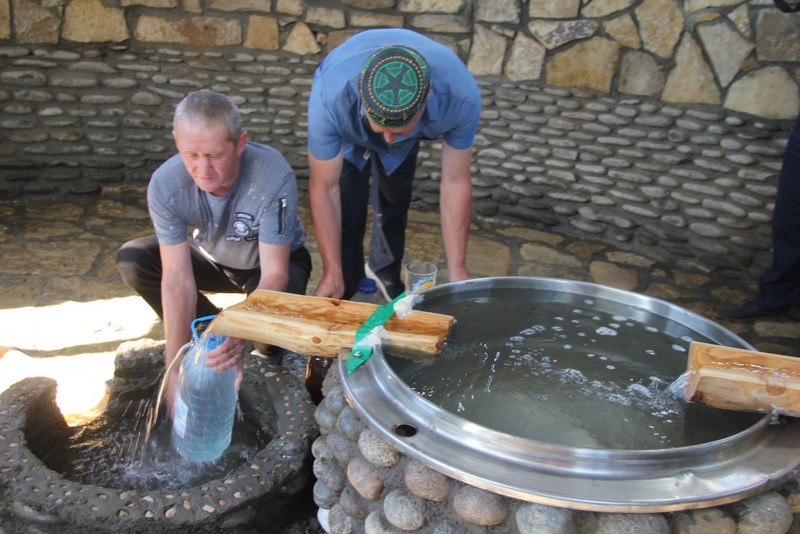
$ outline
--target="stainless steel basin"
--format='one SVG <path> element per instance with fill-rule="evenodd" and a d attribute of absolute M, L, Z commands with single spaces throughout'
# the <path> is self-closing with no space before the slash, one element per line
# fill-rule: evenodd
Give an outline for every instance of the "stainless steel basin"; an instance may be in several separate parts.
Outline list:
<path fill-rule="evenodd" d="M 799 465 L 800 428 L 794 419 L 755 414 L 746 427 L 712 441 L 677 447 L 630 450 L 575 447 L 512 435 L 466 419 L 427 400 L 407 385 L 379 351 L 351 375 L 340 362 L 340 377 L 348 400 L 368 424 L 404 453 L 453 478 L 483 489 L 526 501 L 590 511 L 649 512 L 708 507 L 738 500 L 779 484 Z M 669 330 L 673 325 L 709 342 L 749 349 L 753 348 L 733 333 L 696 314 L 662 300 L 593 284 L 546 278 L 504 277 L 478 279 L 442 285 L 428 290 L 420 307 L 435 312 L 440 303 L 450 303 L 511 290 L 535 299 L 544 293 L 591 303 L 599 310 L 606 308 L 617 314 L 623 308 L 628 315 Z M 741 413 L 718 410 L 714 417 L 738 417 Z"/>

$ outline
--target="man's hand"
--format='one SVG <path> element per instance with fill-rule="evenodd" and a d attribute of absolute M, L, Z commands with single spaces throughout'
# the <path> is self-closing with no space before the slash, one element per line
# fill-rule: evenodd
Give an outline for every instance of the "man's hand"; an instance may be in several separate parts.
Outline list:
<path fill-rule="evenodd" d="M 237 375 L 236 384 L 237 388 L 240 386 L 243 375 L 243 365 L 245 354 L 245 342 L 241 339 L 232 337 L 228 337 L 220 346 L 212 350 L 206 354 L 206 365 L 213 368 L 215 372 L 221 372 L 237 365 Z"/>
<path fill-rule="evenodd" d="M 452 268 L 448 267 L 448 281 L 455 282 L 469 279 L 470 275 L 465 266 L 457 268 Z"/>
<path fill-rule="evenodd" d="M 342 276 L 334 276 L 329 273 L 325 273 L 313 294 L 313 295 L 318 297 L 341 298 L 344 293 L 344 282 Z"/>

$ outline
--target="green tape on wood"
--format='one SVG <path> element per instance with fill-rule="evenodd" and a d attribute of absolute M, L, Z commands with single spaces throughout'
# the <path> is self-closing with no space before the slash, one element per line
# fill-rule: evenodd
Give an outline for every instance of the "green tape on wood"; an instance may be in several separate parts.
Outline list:
<path fill-rule="evenodd" d="M 375 347 L 365 341 L 368 335 L 375 329 L 383 326 L 391 317 L 394 313 L 394 304 L 399 300 L 405 296 L 404 292 L 392 301 L 377 308 L 369 318 L 359 328 L 355 335 L 353 347 L 350 354 L 347 356 L 345 361 L 348 372 L 350 374 L 369 359 Z"/>

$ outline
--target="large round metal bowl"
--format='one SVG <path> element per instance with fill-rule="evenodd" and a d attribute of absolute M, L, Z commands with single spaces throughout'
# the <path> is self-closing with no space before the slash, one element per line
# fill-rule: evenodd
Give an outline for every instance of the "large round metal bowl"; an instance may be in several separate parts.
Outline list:
<path fill-rule="evenodd" d="M 404 453 L 449 476 L 476 487 L 521 500 L 588 511 L 651 512 L 707 507 L 740 500 L 779 483 L 799 465 L 800 428 L 792 418 L 775 418 L 768 414 L 753 417 L 754 424 L 722 439 L 682 447 L 646 450 L 577 448 L 514 436 L 475 424 L 426 400 L 404 383 L 383 355 L 378 352 L 351 375 L 340 358 L 340 376 L 344 391 L 356 411 L 373 428 Z M 470 280 L 438 286 L 425 292 L 421 309 L 436 311 L 436 302 L 459 300 L 508 288 L 534 297 L 540 292 L 557 293 L 563 298 L 590 299 L 598 306 L 624 307 L 629 315 L 661 325 L 679 324 L 712 343 L 753 350 L 749 344 L 722 326 L 666 301 L 590 283 L 545 278 L 503 277 Z M 719 410 L 719 417 L 727 417 L 734 412 Z"/>

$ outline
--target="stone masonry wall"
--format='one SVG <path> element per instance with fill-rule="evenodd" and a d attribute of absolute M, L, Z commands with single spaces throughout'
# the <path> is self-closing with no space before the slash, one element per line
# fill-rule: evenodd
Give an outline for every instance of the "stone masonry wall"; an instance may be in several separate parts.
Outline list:
<path fill-rule="evenodd" d="M 188 92 L 206 86 L 227 93 L 241 106 L 251 139 L 271 144 L 285 153 L 304 187 L 308 172 L 305 153 L 306 105 L 314 70 L 326 53 L 354 33 L 370 27 L 407 27 L 447 44 L 462 57 L 481 85 L 485 105 L 473 165 L 476 214 L 487 217 L 508 217 L 533 227 L 546 226 L 685 256 L 701 256 L 734 277 L 744 268 L 758 274 L 769 261 L 769 222 L 781 158 L 792 121 L 800 112 L 800 14 L 782 14 L 770 0 L 205 0 L 0 0 L 0 199 L 94 194 L 126 187 L 144 188 L 153 169 L 174 152 L 169 126 L 174 105 Z M 438 204 L 438 142 L 422 145 L 415 202 L 434 207 Z"/>

